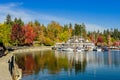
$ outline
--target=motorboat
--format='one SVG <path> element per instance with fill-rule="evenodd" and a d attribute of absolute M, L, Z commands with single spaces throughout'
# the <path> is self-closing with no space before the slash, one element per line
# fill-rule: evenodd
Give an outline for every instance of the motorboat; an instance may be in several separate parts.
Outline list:
<path fill-rule="evenodd" d="M 93 51 L 102 51 L 102 48 L 100 47 L 97 47 L 93 48 Z"/>

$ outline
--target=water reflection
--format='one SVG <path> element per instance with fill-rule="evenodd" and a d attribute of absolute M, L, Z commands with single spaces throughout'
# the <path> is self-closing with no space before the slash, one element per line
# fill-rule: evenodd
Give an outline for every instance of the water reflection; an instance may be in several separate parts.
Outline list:
<path fill-rule="evenodd" d="M 71 53 L 57 52 L 56 50 L 55 55 L 57 58 L 62 58 L 60 57 L 66 58 L 68 63 L 66 64 L 68 64 L 67 68 L 70 70 L 75 70 L 75 74 L 79 73 L 80 72 L 84 72 L 87 64 L 86 55 L 87 54 L 79 53 Z M 64 62 L 64 61 L 63 60 L 63 62 Z"/>
<path fill-rule="evenodd" d="M 29 75 L 32 74 L 36 74 L 36 75 L 42 72 L 42 73 L 46 73 L 47 71 L 47 74 L 58 74 L 62 72 L 64 72 L 70 75 L 76 75 L 80 73 L 85 73 L 87 69 L 87 68 L 91 67 L 95 67 L 95 71 L 97 67 L 105 67 L 109 68 L 114 67 L 119 67 L 120 65 L 120 52 L 118 51 L 101 52 L 92 52 L 76 53 L 70 53 L 54 51 L 42 51 L 40 52 L 29 53 L 21 54 L 16 54 L 16 62 L 23 71 L 21 72 L 23 72 L 23 76 Z"/>

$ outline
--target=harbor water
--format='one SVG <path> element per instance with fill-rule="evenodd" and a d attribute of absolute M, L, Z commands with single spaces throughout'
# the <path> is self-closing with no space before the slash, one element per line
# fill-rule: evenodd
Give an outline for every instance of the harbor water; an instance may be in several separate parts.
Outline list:
<path fill-rule="evenodd" d="M 53 51 L 49 50 L 51 51 L 43 51 L 24 53 L 17 54 L 15 55 L 16 59 L 16 63 L 18 64 L 19 68 L 23 69 L 22 70 L 22 80 L 120 80 L 120 51 L 115 50 L 111 50 L 106 52 L 98 52 L 94 51 L 88 52 L 79 52 L 81 53 L 67 52 Z"/>

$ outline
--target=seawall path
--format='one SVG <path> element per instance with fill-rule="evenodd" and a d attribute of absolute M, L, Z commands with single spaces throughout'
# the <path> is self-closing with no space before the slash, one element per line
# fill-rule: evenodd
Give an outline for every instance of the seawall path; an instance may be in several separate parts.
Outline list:
<path fill-rule="evenodd" d="M 0 58 L 0 80 L 12 80 L 12 77 L 9 70 L 9 65 L 8 61 L 11 59 L 12 55 L 13 54 L 7 54 L 7 55 Z"/>

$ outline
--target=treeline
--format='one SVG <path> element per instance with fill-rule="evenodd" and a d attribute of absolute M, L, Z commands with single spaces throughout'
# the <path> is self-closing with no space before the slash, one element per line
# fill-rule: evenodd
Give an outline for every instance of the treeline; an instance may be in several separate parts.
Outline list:
<path fill-rule="evenodd" d="M 53 45 L 57 42 L 65 42 L 70 38 L 73 36 L 81 36 L 86 39 L 93 42 L 97 45 L 112 45 L 119 41 L 120 37 L 120 31 L 118 29 L 114 29 L 108 30 L 110 29 L 104 30 L 104 32 L 96 31 L 92 32 L 88 32 L 87 33 L 86 28 L 84 23 L 80 24 L 76 24 L 72 25 L 70 22 L 70 24 L 66 24 L 63 26 L 58 23 L 54 21 L 53 21 L 46 26 L 44 24 L 40 24 L 36 19 L 34 22 L 29 22 L 26 24 L 20 19 L 22 18 L 16 18 L 13 20 L 12 20 L 10 15 L 7 15 L 4 23 L 0 24 L 0 42 L 4 43 L 4 45 L 9 46 L 14 46 L 33 45 L 33 43 L 37 45 L 44 45 L 49 46 Z"/>

